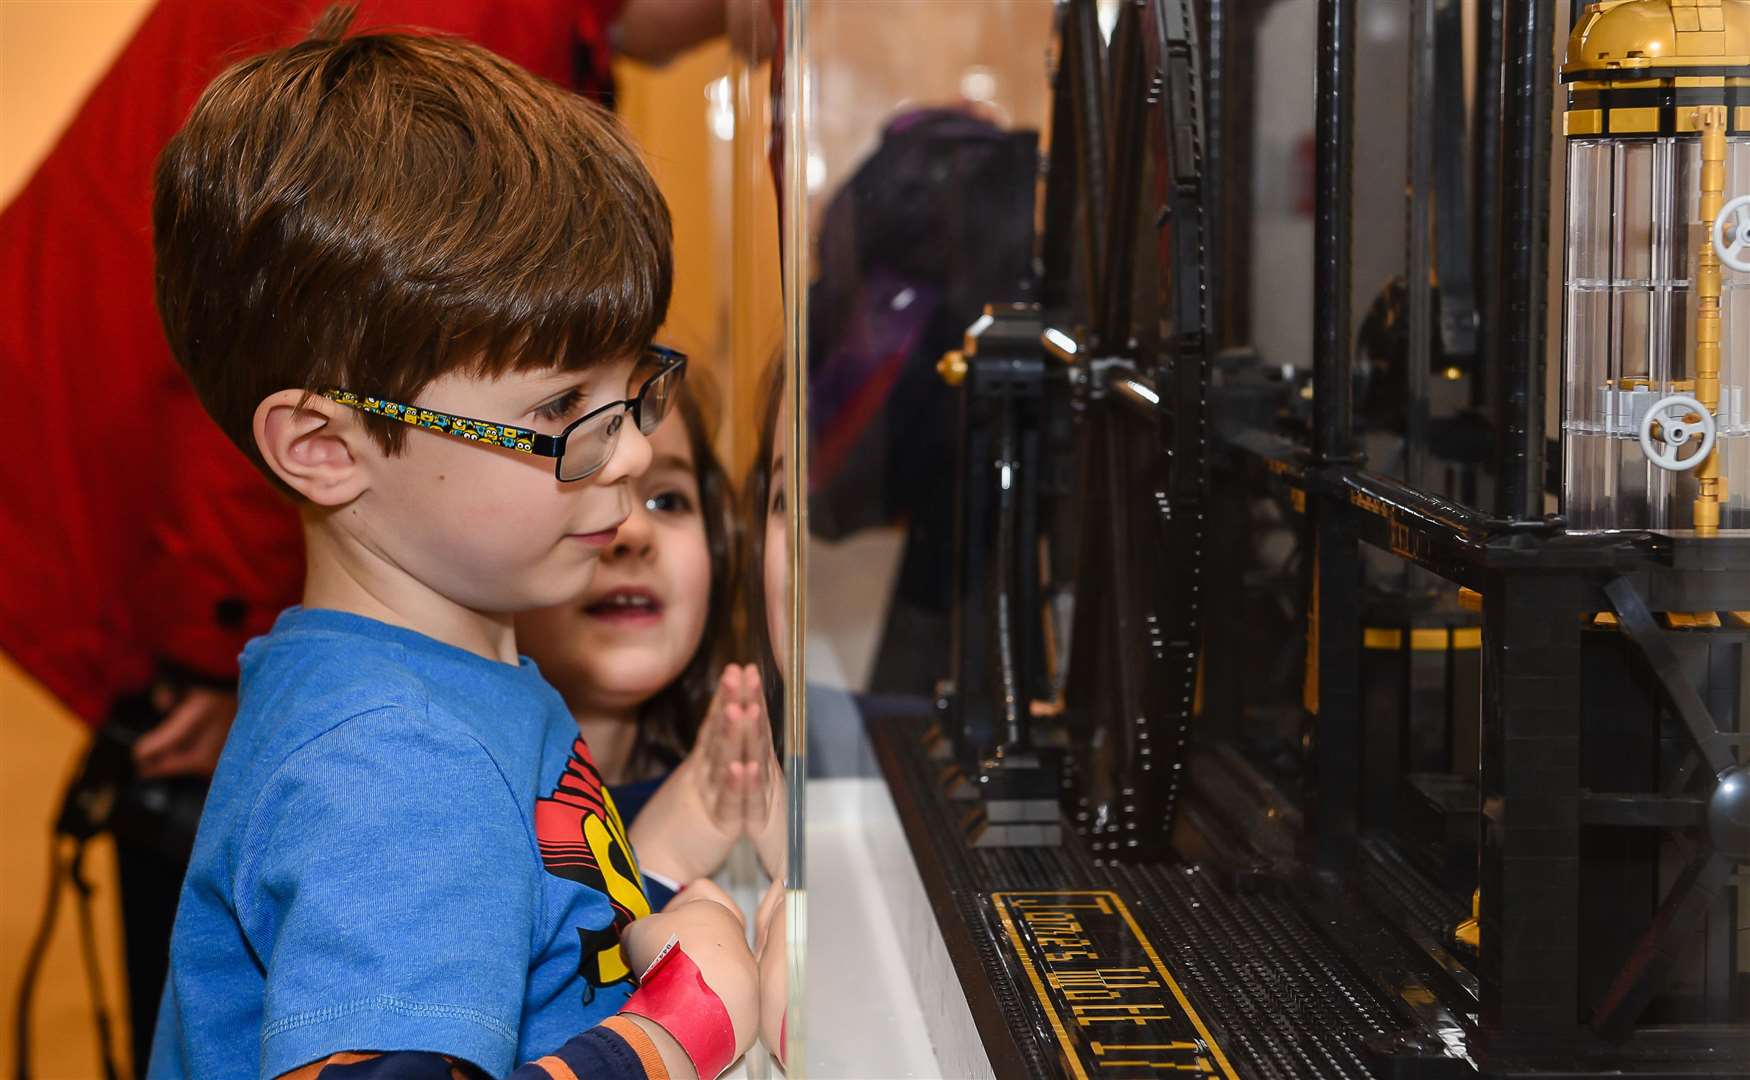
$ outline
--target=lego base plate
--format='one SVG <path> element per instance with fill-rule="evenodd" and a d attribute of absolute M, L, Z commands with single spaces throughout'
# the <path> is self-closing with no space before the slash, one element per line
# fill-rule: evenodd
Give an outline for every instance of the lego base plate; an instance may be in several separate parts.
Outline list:
<path fill-rule="evenodd" d="M 1071 836 L 1051 848 L 975 848 L 949 827 L 957 807 L 936 787 L 924 743 L 925 719 L 870 717 L 869 736 L 993 1069 L 997 1076 L 1047 1078 L 1161 1075 L 1166 1072 L 1263 1079 L 1384 1077 L 1633 1075 L 1683 1077 L 1750 1075 L 1741 1036 L 1726 1035 L 1704 1047 L 1691 1036 L 1651 1041 L 1608 1062 L 1474 1063 L 1468 1044 L 1476 1022 L 1476 989 L 1462 967 L 1423 945 L 1416 923 L 1448 918 L 1449 904 L 1411 869 L 1375 851 L 1353 884 L 1293 869 L 1233 874 L 1200 864 L 1099 865 Z M 1380 911 L 1393 903 L 1411 917 L 1394 923 Z"/>

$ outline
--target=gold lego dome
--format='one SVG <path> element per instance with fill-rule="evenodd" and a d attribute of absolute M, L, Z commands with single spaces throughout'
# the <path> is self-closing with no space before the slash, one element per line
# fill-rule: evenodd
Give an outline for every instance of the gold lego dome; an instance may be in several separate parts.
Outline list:
<path fill-rule="evenodd" d="M 1587 7 L 1576 23 L 1569 39 L 1564 74 L 1570 77 L 1586 74 L 1608 78 L 1669 69 L 1739 67 L 1750 66 L 1750 0 L 1603 0 Z"/>

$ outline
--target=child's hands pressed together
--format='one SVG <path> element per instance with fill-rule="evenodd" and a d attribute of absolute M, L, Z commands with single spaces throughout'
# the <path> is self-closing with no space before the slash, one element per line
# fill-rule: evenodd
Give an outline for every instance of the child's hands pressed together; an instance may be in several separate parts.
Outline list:
<path fill-rule="evenodd" d="M 774 749 L 759 674 L 753 666 L 729 664 L 724 670 L 692 750 L 639 814 L 630 831 L 642 868 L 678 882 L 714 874 L 742 834 L 752 836 L 768 873 L 781 877 L 785 844 L 783 782 Z"/>
<path fill-rule="evenodd" d="M 757 703 L 760 721 L 752 732 L 744 760 L 750 770 L 746 777 L 745 832 L 752 840 L 763 868 L 774 882 L 783 882 L 786 873 L 788 845 L 786 785 L 782 767 L 777 757 L 765 706 L 764 690 L 756 666 L 748 665 L 746 669 L 750 698 Z"/>

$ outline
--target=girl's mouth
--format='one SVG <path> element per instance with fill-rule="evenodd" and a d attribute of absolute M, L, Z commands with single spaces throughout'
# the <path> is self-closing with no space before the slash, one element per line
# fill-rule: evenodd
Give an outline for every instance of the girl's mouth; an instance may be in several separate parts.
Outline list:
<path fill-rule="evenodd" d="M 650 590 L 637 587 L 628 587 L 612 590 L 585 606 L 584 613 L 588 616 L 621 625 L 635 625 L 659 622 L 663 611 L 663 605 Z"/>

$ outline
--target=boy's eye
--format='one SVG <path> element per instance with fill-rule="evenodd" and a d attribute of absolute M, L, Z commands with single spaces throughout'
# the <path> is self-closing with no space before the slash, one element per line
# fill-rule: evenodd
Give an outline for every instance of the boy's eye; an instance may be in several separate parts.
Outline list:
<path fill-rule="evenodd" d="M 654 513 L 673 513 L 677 514 L 690 513 L 694 508 L 694 501 L 682 491 L 666 491 L 651 495 L 645 503 L 647 509 Z"/>
<path fill-rule="evenodd" d="M 570 418 L 583 400 L 583 394 L 576 388 L 572 388 L 560 396 L 537 408 L 533 413 L 538 419 L 554 422 L 559 422 Z"/>

